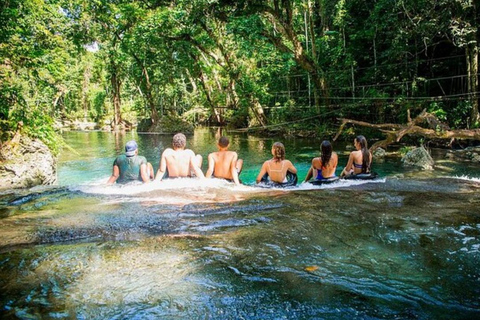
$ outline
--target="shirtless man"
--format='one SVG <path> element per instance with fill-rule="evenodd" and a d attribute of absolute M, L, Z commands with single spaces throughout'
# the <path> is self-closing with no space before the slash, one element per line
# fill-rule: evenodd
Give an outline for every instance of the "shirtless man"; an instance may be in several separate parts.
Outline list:
<path fill-rule="evenodd" d="M 197 178 L 204 178 L 203 172 L 201 171 L 202 159 L 201 155 L 195 155 L 193 151 L 189 149 L 185 149 L 186 145 L 186 138 L 184 134 L 178 133 L 173 137 L 172 141 L 173 149 L 169 148 L 165 149 L 162 154 L 158 171 L 155 180 L 160 181 L 164 178 L 164 174 L 168 170 L 168 178 L 185 177 L 192 177 L 192 170 Z"/>
<path fill-rule="evenodd" d="M 243 164 L 243 160 L 238 158 L 238 156 L 236 152 L 228 150 L 229 144 L 229 138 L 222 136 L 218 141 L 217 146 L 219 151 L 217 152 L 210 153 L 208 157 L 208 169 L 206 173 L 206 178 L 210 178 L 212 175 L 216 178 L 220 178 L 232 181 L 237 185 L 241 184 L 240 183 L 238 176 L 242 169 Z"/>

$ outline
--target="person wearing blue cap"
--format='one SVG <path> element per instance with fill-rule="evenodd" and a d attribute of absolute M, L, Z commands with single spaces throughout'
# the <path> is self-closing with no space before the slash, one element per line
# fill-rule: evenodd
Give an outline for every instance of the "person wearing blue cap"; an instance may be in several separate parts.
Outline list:
<path fill-rule="evenodd" d="M 112 175 L 107 182 L 107 184 L 112 184 L 116 182 L 121 183 L 125 183 L 131 181 L 142 181 L 146 183 L 154 178 L 154 171 L 152 165 L 147 161 L 145 157 L 138 155 L 138 146 L 135 140 L 131 140 L 126 143 L 125 150 L 125 154 L 119 155 L 115 160 L 113 164 L 113 170 Z"/>

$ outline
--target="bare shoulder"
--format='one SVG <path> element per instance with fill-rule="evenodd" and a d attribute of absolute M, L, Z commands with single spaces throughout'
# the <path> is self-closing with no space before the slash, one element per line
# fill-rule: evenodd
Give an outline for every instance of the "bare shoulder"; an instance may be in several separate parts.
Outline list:
<path fill-rule="evenodd" d="M 211 158 L 209 157 L 213 158 L 216 158 L 217 156 L 217 152 L 212 152 L 210 153 L 209 153 L 208 157 Z"/>
<path fill-rule="evenodd" d="M 335 164 L 336 166 L 338 162 L 338 157 L 337 153 L 333 152 L 332 151 L 332 155 L 331 157 Z"/>
<path fill-rule="evenodd" d="M 184 154 L 190 156 L 195 157 L 195 152 L 194 154 L 193 150 L 189 149 L 185 149 L 184 152 Z"/>
<path fill-rule="evenodd" d="M 173 153 L 174 151 L 173 149 L 169 148 L 168 148 L 164 150 L 162 154 L 162 156 L 167 156 Z"/>
<path fill-rule="evenodd" d="M 228 157 L 235 158 L 233 157 L 238 157 L 237 152 L 233 151 L 227 151 L 227 152 Z"/>

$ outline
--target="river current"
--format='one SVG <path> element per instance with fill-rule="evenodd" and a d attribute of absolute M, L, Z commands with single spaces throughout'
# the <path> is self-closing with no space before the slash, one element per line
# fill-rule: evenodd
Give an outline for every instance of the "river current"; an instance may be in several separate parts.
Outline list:
<path fill-rule="evenodd" d="M 324 186 L 301 185 L 291 189 L 268 189 L 256 187 L 254 181 L 262 163 L 270 157 L 270 147 L 276 139 L 229 133 L 232 147 L 244 161 L 241 187 L 219 180 L 174 179 L 159 183 L 105 186 L 116 155 L 122 153 L 126 141 L 136 138 L 141 152 L 157 170 L 161 152 L 171 145 L 172 136 L 134 133 L 118 134 L 99 132 L 67 132 L 64 137 L 72 149 L 64 149 L 59 158 L 58 185 L 0 192 L 0 318 L 5 319 L 459 319 L 479 319 L 480 313 L 480 165 L 446 160 L 442 150 L 432 150 L 437 170 L 429 172 L 403 168 L 398 157 L 389 156 L 383 161 L 374 160 L 373 167 L 381 178 L 374 181 L 346 181 Z M 287 157 L 299 170 L 299 181 L 303 180 L 321 140 L 280 139 L 286 146 Z M 216 129 L 198 129 L 188 139 L 188 147 L 203 156 L 205 173 L 207 154 L 215 150 Z M 339 154 L 339 173 L 352 146 L 339 143 L 333 147 Z"/>

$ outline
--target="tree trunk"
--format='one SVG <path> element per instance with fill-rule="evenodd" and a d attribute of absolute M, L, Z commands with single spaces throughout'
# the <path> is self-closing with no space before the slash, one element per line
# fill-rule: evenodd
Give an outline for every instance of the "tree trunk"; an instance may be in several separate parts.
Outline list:
<path fill-rule="evenodd" d="M 159 115 L 157 111 L 152 93 L 152 86 L 150 82 L 147 70 L 143 66 L 142 68 L 146 81 L 145 85 L 146 89 L 145 95 L 151 112 L 151 116 L 152 124 L 158 123 L 159 119 Z"/>
<path fill-rule="evenodd" d="M 479 70 L 478 63 L 478 47 L 476 41 L 471 41 L 466 48 L 467 70 L 468 91 L 471 98 L 472 107 L 471 116 L 471 124 L 477 127 L 480 121 L 479 106 L 479 99 L 478 95 L 479 87 L 478 74 Z"/>
<path fill-rule="evenodd" d="M 227 103 L 227 107 L 230 108 L 236 108 L 238 104 L 239 98 L 238 94 L 236 91 L 236 83 L 235 79 L 230 79 L 229 86 L 228 85 L 229 91 Z"/>
<path fill-rule="evenodd" d="M 121 109 L 121 96 L 120 98 L 121 83 L 120 79 L 118 77 L 117 67 L 114 62 L 115 61 L 111 61 L 111 67 L 112 69 L 111 74 L 112 96 L 112 102 L 114 110 L 114 125 L 117 126 L 122 122 Z"/>
<path fill-rule="evenodd" d="M 441 123 L 434 115 L 430 114 L 423 110 L 422 113 L 415 118 L 409 120 L 407 124 L 393 124 L 389 123 L 379 124 L 373 124 L 366 122 L 349 119 L 340 119 L 342 123 L 336 135 L 333 139 L 335 141 L 339 136 L 343 130 L 346 124 L 353 124 L 367 127 L 377 129 L 386 135 L 386 139 L 377 142 L 371 146 L 370 150 L 372 151 L 379 147 L 385 147 L 394 142 L 398 142 L 406 135 L 418 135 L 432 139 L 443 139 L 448 140 L 457 139 L 480 140 L 480 129 L 467 129 L 451 130 L 445 125 Z M 419 126 L 423 122 L 427 122 L 431 128 L 424 128 Z"/>
<path fill-rule="evenodd" d="M 91 72 L 91 67 L 88 63 L 84 71 L 82 87 L 82 103 L 84 114 L 84 119 L 85 123 L 87 121 L 89 105 L 88 98 L 88 89 L 90 84 Z"/>
<path fill-rule="evenodd" d="M 148 72 L 144 64 L 136 54 L 132 53 L 131 54 L 139 66 L 141 66 L 143 77 L 144 75 L 145 81 L 145 95 L 147 102 L 149 108 L 151 113 L 151 118 L 152 124 L 154 124 L 158 122 L 160 117 L 159 116 L 155 103 L 152 93 L 152 84 L 151 84 Z"/>
<path fill-rule="evenodd" d="M 304 49 L 295 32 L 291 23 L 288 23 L 289 19 L 286 22 L 275 14 L 271 9 L 264 12 L 265 18 L 271 22 L 282 35 L 285 38 L 293 45 L 293 50 L 283 43 L 283 38 L 267 35 L 273 43 L 280 51 L 287 52 L 291 52 L 294 56 L 295 61 L 299 64 L 300 67 L 310 74 L 314 85 L 315 90 L 319 93 L 317 96 L 323 96 L 325 105 L 329 105 L 329 95 L 325 79 L 323 75 L 323 72 L 309 56 L 305 53 Z M 320 103 L 319 99 L 314 103 L 318 106 Z"/>
<path fill-rule="evenodd" d="M 57 92 L 54 97 L 53 101 L 52 116 L 54 116 L 57 106 L 59 103 L 60 101 L 61 106 L 60 115 L 63 119 L 64 115 L 64 109 L 65 109 L 63 104 L 61 101 L 62 97 L 67 93 L 67 89 L 63 86 L 62 85 L 58 85 L 56 86 Z"/>
<path fill-rule="evenodd" d="M 314 29 L 313 10 L 311 1 L 309 0 L 308 1 L 308 23 L 310 38 L 312 56 L 314 61 L 316 61 L 317 57 L 316 41 L 316 37 Z"/>
<path fill-rule="evenodd" d="M 267 123 L 267 119 L 262 106 L 258 100 L 254 97 L 252 97 L 251 100 L 251 109 L 259 123 L 262 127 L 266 127 Z"/>
<path fill-rule="evenodd" d="M 186 69 L 185 67 L 185 72 L 189 80 L 192 87 L 192 94 L 196 95 L 198 91 L 197 85 L 190 72 L 187 67 Z"/>
<path fill-rule="evenodd" d="M 206 76 L 205 75 L 202 70 L 200 70 L 199 79 L 206 96 L 208 102 L 211 108 L 211 113 L 215 116 L 215 120 L 220 124 L 222 123 L 221 115 L 217 112 L 216 106 L 211 96 L 211 90 L 208 85 Z"/>

